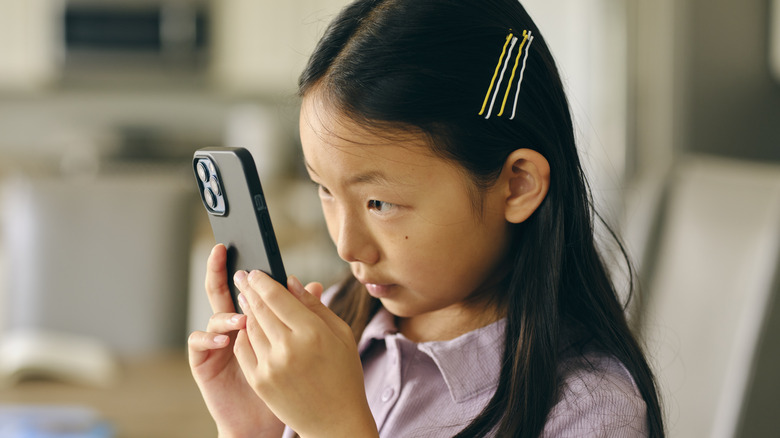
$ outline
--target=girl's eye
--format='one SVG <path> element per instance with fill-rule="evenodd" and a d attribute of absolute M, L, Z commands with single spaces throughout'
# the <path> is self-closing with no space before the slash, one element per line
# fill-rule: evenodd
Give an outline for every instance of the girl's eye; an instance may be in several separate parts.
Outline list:
<path fill-rule="evenodd" d="M 327 188 L 320 184 L 317 184 L 315 183 L 319 192 L 321 196 L 329 196 L 331 195 L 329 190 Z"/>
<path fill-rule="evenodd" d="M 394 206 L 394 204 L 377 200 L 368 200 L 368 206 L 369 210 L 374 210 L 379 213 L 386 213 L 390 211 Z"/>

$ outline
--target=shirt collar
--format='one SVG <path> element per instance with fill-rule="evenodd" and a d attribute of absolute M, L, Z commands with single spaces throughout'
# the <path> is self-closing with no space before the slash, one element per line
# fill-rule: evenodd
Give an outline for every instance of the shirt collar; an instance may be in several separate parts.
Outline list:
<path fill-rule="evenodd" d="M 398 333 L 398 329 L 395 323 L 395 316 L 393 315 L 382 306 L 366 326 L 358 344 L 358 350 L 361 355 L 369 347 L 374 340 L 384 340 L 385 336 Z"/>
<path fill-rule="evenodd" d="M 453 400 L 459 403 L 488 391 L 494 392 L 498 383 L 504 347 L 505 318 L 489 325 L 467 333 L 451 340 L 417 343 L 417 348 L 432 359 L 441 373 Z M 361 355 L 373 342 L 395 334 L 399 335 L 394 316 L 384 308 L 380 309 L 367 325 L 358 345 Z"/>

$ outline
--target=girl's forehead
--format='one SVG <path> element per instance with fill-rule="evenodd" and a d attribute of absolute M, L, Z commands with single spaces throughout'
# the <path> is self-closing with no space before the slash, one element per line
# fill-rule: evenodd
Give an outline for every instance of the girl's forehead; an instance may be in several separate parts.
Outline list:
<path fill-rule="evenodd" d="M 355 139 L 331 136 L 326 140 L 305 141 L 302 137 L 304 161 L 308 169 L 320 177 L 328 176 L 346 180 L 358 179 L 376 181 L 376 178 L 363 178 L 355 175 L 384 175 L 383 180 L 395 182 L 418 180 L 422 175 L 434 173 L 442 167 L 450 167 L 448 163 L 430 154 L 427 147 L 383 141 L 376 141 L 370 138 Z"/>
<path fill-rule="evenodd" d="M 377 157 L 383 155 L 390 149 L 399 149 L 393 155 L 421 156 L 435 158 L 429 144 L 429 138 L 418 129 L 410 128 L 406 129 L 379 122 L 361 121 L 347 115 L 316 95 L 304 97 L 301 108 L 300 121 L 300 132 L 304 155 L 321 149 L 326 150 L 334 148 L 341 152 L 357 156 L 370 156 Z"/>
<path fill-rule="evenodd" d="M 394 186 L 431 185 L 446 175 L 454 175 L 460 177 L 463 173 L 457 165 L 434 154 L 429 146 L 427 135 L 397 130 L 384 131 L 380 128 L 366 127 L 326 106 L 305 99 L 302 106 L 300 128 L 303 153 L 306 166 L 315 177 L 330 184 L 349 181 L 368 182 L 384 182 Z"/>

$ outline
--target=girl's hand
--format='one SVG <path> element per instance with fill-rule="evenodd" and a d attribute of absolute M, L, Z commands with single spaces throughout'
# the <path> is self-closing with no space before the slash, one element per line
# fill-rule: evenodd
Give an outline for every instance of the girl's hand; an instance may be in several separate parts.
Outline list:
<path fill-rule="evenodd" d="M 348 325 L 320 302 L 319 298 L 305 289 L 295 277 L 288 279 L 287 290 L 263 272 L 253 270 L 250 274 L 238 271 L 234 281 L 241 291 L 239 301 L 246 316 L 246 328 L 239 330 L 234 347 L 235 354 L 247 380 L 256 393 L 281 420 L 303 437 L 366 437 L 379 436 L 366 399 L 361 363 L 352 331 Z M 321 286 L 314 288 L 321 293 Z"/>
<path fill-rule="evenodd" d="M 226 248 L 222 245 L 216 245 L 212 251 L 207 263 L 206 290 L 213 312 L 205 332 L 197 331 L 191 334 L 188 341 L 190 366 L 195 380 L 201 392 L 208 409 L 216 423 L 220 437 L 281 437 L 284 426 L 266 406 L 246 381 L 233 353 L 233 345 L 237 331 L 246 328 L 246 316 L 235 313 L 227 282 L 226 259 Z"/>

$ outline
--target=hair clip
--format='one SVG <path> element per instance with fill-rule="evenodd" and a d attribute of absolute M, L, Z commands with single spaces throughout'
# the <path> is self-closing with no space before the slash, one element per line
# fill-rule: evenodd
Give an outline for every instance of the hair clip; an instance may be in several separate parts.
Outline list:
<path fill-rule="evenodd" d="M 487 106 L 487 113 L 484 118 L 487 119 L 491 116 L 495 102 L 502 84 L 512 53 L 519 39 L 512 31 L 506 36 L 506 41 L 504 45 L 484 100 L 479 115 L 483 115 Z M 509 120 L 514 119 L 519 96 L 520 86 L 523 80 L 529 48 L 533 40 L 532 32 L 527 30 L 523 32 L 523 38 L 518 49 L 511 75 L 506 88 L 500 110 L 497 116 L 502 116 L 504 112 L 506 104 L 516 73 L 520 60 L 522 54 L 523 60 L 515 95 L 512 114 Z M 496 85 L 496 78 L 498 78 L 498 82 Z"/>

